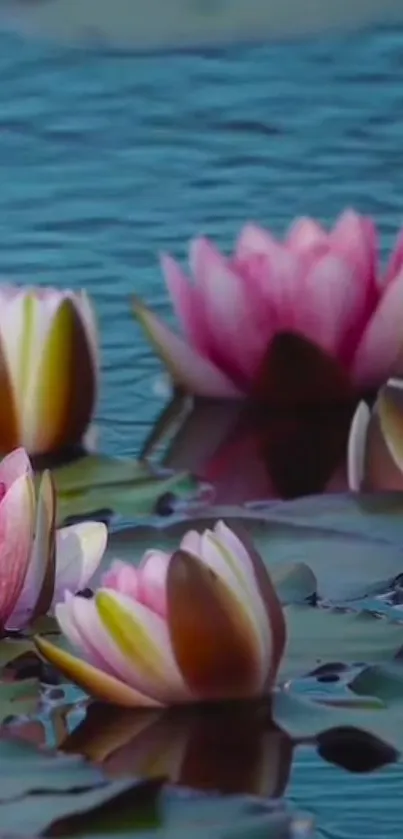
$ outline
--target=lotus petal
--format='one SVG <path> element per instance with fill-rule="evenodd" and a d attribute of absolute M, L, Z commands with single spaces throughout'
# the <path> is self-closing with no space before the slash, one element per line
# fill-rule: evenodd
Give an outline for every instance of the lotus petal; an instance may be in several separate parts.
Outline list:
<path fill-rule="evenodd" d="M 350 431 L 348 443 L 348 455 L 347 459 L 348 467 L 348 481 L 350 489 L 358 492 L 361 488 L 365 473 L 365 467 L 367 444 L 367 436 L 371 415 L 371 411 L 363 400 L 358 406 L 354 415 Z"/>
<path fill-rule="evenodd" d="M 38 651 L 44 659 L 60 671 L 63 675 L 81 688 L 91 696 L 103 701 L 127 707 L 159 707 L 160 703 L 146 695 L 142 694 L 126 684 L 94 667 L 84 661 L 57 647 L 43 638 L 36 636 L 34 640 Z"/>
<path fill-rule="evenodd" d="M 58 529 L 56 533 L 56 574 L 54 603 L 63 598 L 65 590 L 76 592 L 86 587 L 99 565 L 106 549 L 108 535 L 107 526 L 103 522 L 87 521 Z"/>
<path fill-rule="evenodd" d="M 232 530 L 243 545 L 248 554 L 253 567 L 258 587 L 265 607 L 272 640 L 271 663 L 264 687 L 269 687 L 274 683 L 283 654 L 287 638 L 286 625 L 283 610 L 274 586 L 261 557 L 255 547 L 251 538 L 246 530 L 240 525 L 240 524 L 230 526 Z"/>
<path fill-rule="evenodd" d="M 23 475 L 14 482 L 0 503 L 0 626 L 4 627 L 8 620 L 22 591 L 30 560 L 32 543 L 34 536 L 34 491 L 31 476 Z"/>
<path fill-rule="evenodd" d="M 377 411 L 384 440 L 391 456 L 399 470 L 403 475 L 403 392 L 400 387 L 393 387 L 387 386 L 382 388 L 378 396 L 377 403 Z"/>
<path fill-rule="evenodd" d="M 122 655 L 136 682 L 138 688 L 167 704 L 177 701 L 186 700 L 187 692 L 173 656 L 166 622 L 160 617 L 145 606 L 124 595 L 105 589 L 99 589 L 95 596 L 95 603 L 103 625 Z"/>
<path fill-rule="evenodd" d="M 133 309 L 136 316 L 150 342 L 166 366 L 175 384 L 203 396 L 236 398 L 242 395 L 236 386 L 211 362 L 199 354 L 188 344 L 176 335 L 150 310 L 138 300 L 133 300 Z"/>
<path fill-rule="evenodd" d="M 372 219 L 361 216 L 353 210 L 346 210 L 339 217 L 329 237 L 332 244 L 342 254 L 349 259 L 350 263 L 356 264 L 359 269 L 359 278 L 361 285 L 366 289 L 368 302 L 371 302 L 371 291 L 374 292 L 376 286 L 378 250 L 376 227 Z"/>
<path fill-rule="evenodd" d="M 26 402 L 24 414 L 24 440 L 28 450 L 38 454 L 48 451 L 75 445 L 80 441 L 91 419 L 95 400 L 95 383 L 96 375 L 93 364 L 93 356 L 89 344 L 85 327 L 74 302 L 66 297 L 60 304 L 53 317 L 42 352 L 38 357 L 36 369 L 31 375 L 29 398 Z"/>
<path fill-rule="evenodd" d="M 16 401 L 9 370 L 4 340 L 1 334 L 1 314 L 0 317 L 0 405 L 7 406 L 7 410 L 0 410 L 0 453 L 4 454 L 16 449 L 19 443 L 20 433 Z M 0 310 L 1 308 L 1 295 L 0 297 Z"/>
<path fill-rule="evenodd" d="M 32 470 L 30 460 L 24 448 L 20 447 L 10 452 L 0 463 L 0 482 L 3 486 L 6 492 L 14 482 L 15 480 L 24 475 L 32 475 Z"/>
<path fill-rule="evenodd" d="M 258 693 L 264 680 L 258 639 L 247 613 L 221 578 L 197 559 L 180 549 L 172 556 L 169 568 L 167 582 L 168 623 L 174 654 L 185 680 L 193 694 L 203 699 L 220 699 L 243 698 Z"/>
<path fill-rule="evenodd" d="M 35 536 L 31 552 L 30 560 L 22 591 L 7 623 L 7 627 L 11 629 L 19 629 L 31 619 L 47 612 L 51 604 L 53 596 L 55 579 L 55 527 L 56 505 L 56 492 L 50 471 L 45 471 L 41 477 L 36 510 Z"/>
<path fill-rule="evenodd" d="M 181 324 L 186 338 L 202 356 L 208 353 L 209 346 L 208 335 L 204 315 L 203 303 L 200 290 L 192 285 L 182 271 L 179 265 L 168 255 L 162 255 L 161 264 L 167 286 L 177 318 Z"/>
<path fill-rule="evenodd" d="M 329 236 L 325 230 L 315 220 L 308 217 L 301 217 L 291 224 L 287 235 L 286 242 L 291 249 L 299 254 L 302 252 L 311 250 L 319 245 L 328 245 Z"/>
<path fill-rule="evenodd" d="M 166 581 L 170 559 L 169 555 L 162 551 L 154 550 L 145 553 L 138 570 L 138 600 L 162 617 L 166 617 Z"/>
<path fill-rule="evenodd" d="M 353 361 L 352 374 L 354 381 L 359 388 L 370 388 L 379 383 L 385 381 L 391 376 L 397 376 L 403 371 L 403 332 L 402 325 L 403 297 L 403 271 L 387 287 L 374 314 L 368 324 L 362 338 Z"/>

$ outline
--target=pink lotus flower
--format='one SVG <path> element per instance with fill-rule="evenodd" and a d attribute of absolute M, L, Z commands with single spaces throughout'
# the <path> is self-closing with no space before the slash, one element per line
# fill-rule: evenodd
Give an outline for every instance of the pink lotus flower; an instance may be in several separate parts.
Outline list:
<path fill-rule="evenodd" d="M 134 311 L 147 336 L 166 366 L 175 384 L 194 394 L 212 397 L 242 397 L 249 392 L 258 374 L 274 336 L 282 331 L 297 333 L 317 345 L 336 360 L 350 376 L 352 384 L 360 390 L 376 387 L 403 368 L 401 354 L 403 342 L 403 234 L 400 234 L 386 271 L 381 275 L 378 265 L 376 228 L 372 221 L 349 210 L 342 214 L 331 231 L 327 232 L 314 220 L 303 217 L 294 223 L 283 242 L 277 241 L 270 233 L 253 224 L 246 225 L 242 230 L 232 257 L 226 259 L 207 239 L 197 239 L 191 243 L 190 264 L 195 281 L 192 285 L 171 256 L 162 256 L 162 267 L 176 314 L 184 332 L 182 340 L 140 301 L 134 301 Z"/>
<path fill-rule="evenodd" d="M 216 700 L 251 697 L 269 691 L 275 679 L 285 643 L 286 632 L 283 612 L 265 566 L 253 547 L 222 522 L 218 522 L 212 531 L 189 531 L 172 557 L 158 550 L 147 551 L 138 569 L 117 561 L 112 567 L 92 600 L 70 596 L 56 607 L 56 616 L 65 635 L 84 656 L 82 660 L 56 647 L 43 638 L 36 638 L 39 653 L 88 693 L 102 700 L 125 706 L 157 706 L 208 700 Z"/>
<path fill-rule="evenodd" d="M 42 475 L 36 501 L 33 475 L 29 459 L 24 449 L 19 448 L 9 454 L 0 464 L 0 629 L 20 629 L 37 617 L 46 613 L 57 601 L 62 599 L 66 590 L 76 592 L 85 587 L 98 566 L 106 547 L 107 530 L 104 524 L 96 522 L 87 522 L 55 530 L 56 504 L 55 491 L 51 474 L 46 470 Z"/>

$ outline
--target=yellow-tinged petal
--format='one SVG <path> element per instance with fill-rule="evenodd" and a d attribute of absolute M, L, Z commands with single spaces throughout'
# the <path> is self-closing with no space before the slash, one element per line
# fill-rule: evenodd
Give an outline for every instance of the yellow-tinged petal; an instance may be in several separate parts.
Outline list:
<path fill-rule="evenodd" d="M 167 580 L 167 606 L 169 630 L 174 653 L 185 680 L 195 697 L 206 699 L 242 698 L 259 693 L 265 679 L 261 669 L 261 660 L 258 639 L 248 615 L 230 589 L 213 570 L 185 551 L 179 550 L 173 556 L 169 566 Z"/>
<path fill-rule="evenodd" d="M 172 654 L 167 626 L 164 620 L 145 606 L 124 595 L 102 588 L 95 594 L 95 604 L 103 625 L 130 666 L 143 689 L 165 702 L 184 701 L 186 697 L 186 690 Z"/>
<path fill-rule="evenodd" d="M 387 447 L 398 469 L 403 473 L 403 391 L 401 387 L 387 385 L 382 388 L 378 396 L 376 407 L 379 418 L 381 430 Z"/>
<path fill-rule="evenodd" d="M 3 338 L 0 336 L 0 403 L 1 407 L 0 414 L 0 455 L 7 454 L 18 447 L 20 440 L 20 433 L 17 409 L 7 358 L 3 344 Z"/>
<path fill-rule="evenodd" d="M 59 648 L 43 638 L 36 636 L 34 638 L 35 644 L 40 654 L 66 677 L 90 695 L 102 701 L 127 707 L 159 707 L 160 703 L 150 697 L 139 692 L 75 656 Z"/>
<path fill-rule="evenodd" d="M 96 395 L 96 372 L 94 368 L 93 351 L 87 336 L 85 323 L 72 299 L 66 297 L 60 304 L 53 318 L 36 372 L 31 381 L 29 397 L 26 402 L 23 420 L 25 445 L 31 453 L 38 454 L 74 445 L 79 443 L 90 421 L 94 407 Z"/>

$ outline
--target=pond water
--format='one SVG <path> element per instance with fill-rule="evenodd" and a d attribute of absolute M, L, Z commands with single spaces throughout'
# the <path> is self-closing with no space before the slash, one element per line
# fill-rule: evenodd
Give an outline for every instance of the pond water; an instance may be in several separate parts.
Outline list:
<path fill-rule="evenodd" d="M 4 35 L 0 37 L 0 245 L 2 274 L 25 282 L 89 288 L 97 304 L 102 329 L 104 382 L 97 420 L 102 451 L 136 456 L 165 402 L 160 365 L 147 346 L 129 311 L 130 294 L 136 292 L 169 318 L 170 312 L 158 262 L 159 251 L 168 250 L 185 260 L 188 238 L 203 232 L 224 248 L 229 248 L 244 220 L 254 219 L 281 232 L 294 215 L 307 214 L 329 221 L 347 205 L 375 216 L 382 235 L 382 253 L 386 253 L 403 218 L 403 175 L 401 164 L 403 121 L 401 74 L 403 63 L 403 30 L 384 31 L 298 44 L 247 48 L 204 54 L 136 58 L 124 53 L 85 54 L 79 51 L 58 49 Z M 285 795 L 301 809 L 318 815 L 319 835 L 330 837 L 396 836 L 400 828 L 403 779 L 401 764 L 361 777 L 324 763 L 308 748 L 295 754 Z"/>

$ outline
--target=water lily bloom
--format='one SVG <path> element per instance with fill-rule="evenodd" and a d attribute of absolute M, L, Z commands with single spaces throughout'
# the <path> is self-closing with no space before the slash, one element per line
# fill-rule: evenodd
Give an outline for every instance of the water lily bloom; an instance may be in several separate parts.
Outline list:
<path fill-rule="evenodd" d="M 372 410 L 362 401 L 358 406 L 351 426 L 348 445 L 348 477 L 350 489 L 354 491 L 403 491 L 403 380 L 392 379 L 380 390 Z"/>
<path fill-rule="evenodd" d="M 36 499 L 33 475 L 28 456 L 24 449 L 17 449 L 6 457 L 0 464 L 0 629 L 21 629 L 36 618 L 44 614 L 62 598 L 66 590 L 76 592 L 85 587 L 98 566 L 106 547 L 107 529 L 103 523 L 87 522 L 55 530 L 56 498 L 52 477 L 48 470 L 42 474 Z"/>
<path fill-rule="evenodd" d="M 158 550 L 147 551 L 138 569 L 115 561 L 92 600 L 69 595 L 56 608 L 56 615 L 63 633 L 83 656 L 82 660 L 55 646 L 43 638 L 36 639 L 39 652 L 65 675 L 91 695 L 118 705 L 154 707 L 199 701 L 247 698 L 269 691 L 275 679 L 284 648 L 286 635 L 284 616 L 274 588 L 262 560 L 246 537 L 241 538 L 221 521 L 213 529 L 202 532 L 190 531 L 184 536 L 178 551 L 170 555 Z"/>
<path fill-rule="evenodd" d="M 97 385 L 98 357 L 96 324 L 92 306 L 85 292 L 60 291 L 52 288 L 24 288 L 1 285 L 0 291 L 0 399 L 2 408 L 0 418 L 0 453 L 5 454 L 22 445 L 30 455 L 45 454 L 80 444 L 91 419 L 95 405 Z"/>
<path fill-rule="evenodd" d="M 134 311 L 147 336 L 166 366 L 175 384 L 194 394 L 207 397 L 242 397 L 250 392 L 275 335 L 284 332 L 303 336 L 338 362 L 356 388 L 364 390 L 379 386 L 402 367 L 401 353 L 403 342 L 402 312 L 403 306 L 403 232 L 399 237 L 385 272 L 379 272 L 375 226 L 372 220 L 349 210 L 341 215 L 329 233 L 311 218 L 300 218 L 294 223 L 283 241 L 279 241 L 268 231 L 249 223 L 241 231 L 233 256 L 226 258 L 205 238 L 196 239 L 190 245 L 190 266 L 195 281 L 191 283 L 174 260 L 165 254 L 162 258 L 162 268 L 175 311 L 185 337 L 179 337 L 140 301 L 134 300 Z"/>

